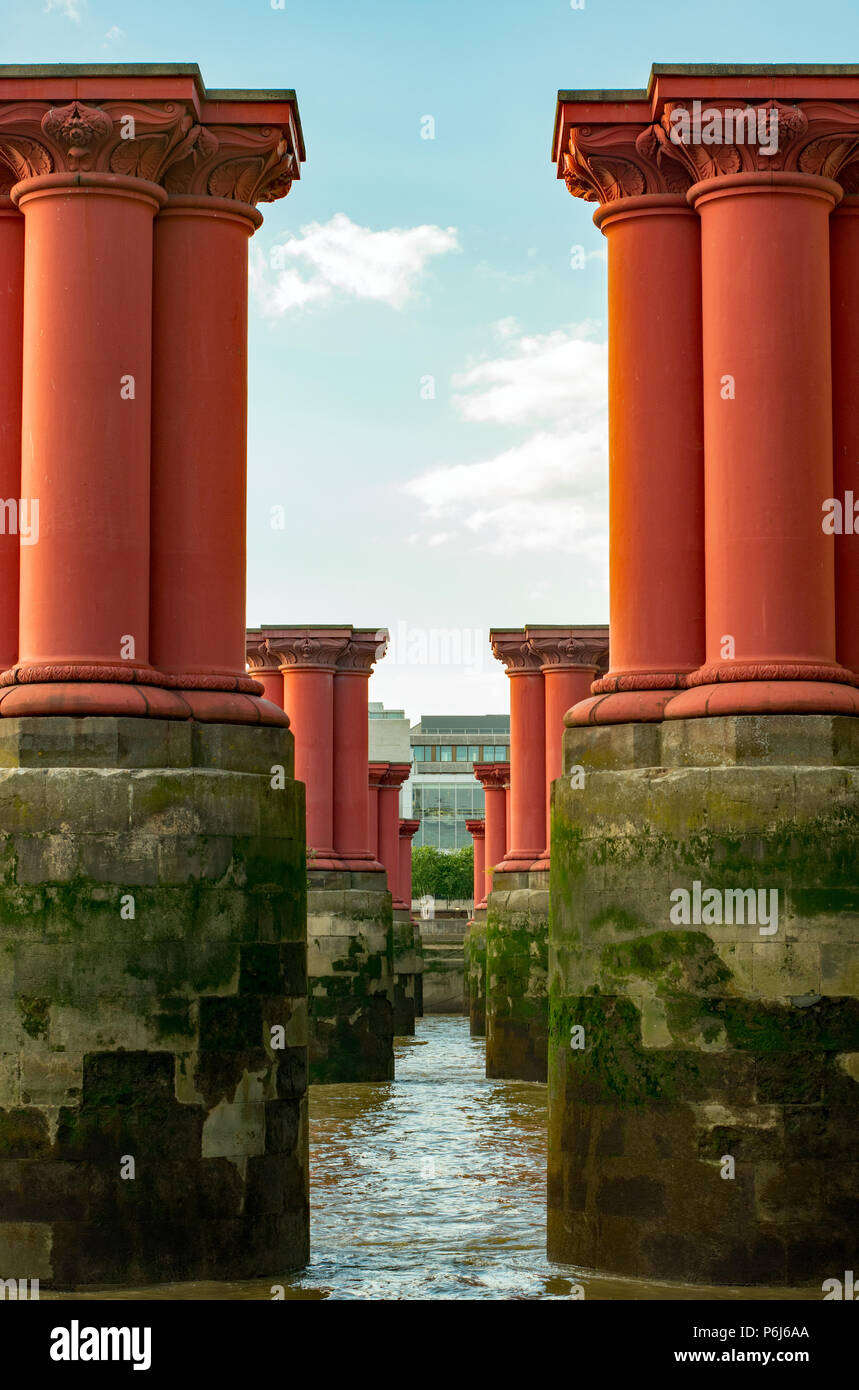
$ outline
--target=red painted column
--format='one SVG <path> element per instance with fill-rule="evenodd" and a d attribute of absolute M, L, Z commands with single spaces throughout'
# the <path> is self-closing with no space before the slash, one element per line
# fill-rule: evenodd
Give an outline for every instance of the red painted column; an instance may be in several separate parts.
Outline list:
<path fill-rule="evenodd" d="M 667 702 L 704 657 L 704 491 L 701 356 L 701 275 L 699 222 L 683 195 L 692 180 L 678 168 L 665 167 L 647 145 L 648 129 L 626 123 L 601 128 L 587 121 L 572 130 L 562 169 L 571 194 L 601 203 L 593 219 L 607 239 L 608 266 L 610 618 L 611 656 L 609 673 L 593 682 L 593 700 L 582 702 L 570 716 L 571 724 L 659 720 Z"/>
<path fill-rule="evenodd" d="M 153 661 L 174 678 L 199 717 L 278 723 L 273 714 L 235 695 L 262 694 L 259 683 L 245 673 L 245 630 L 248 238 L 263 220 L 255 208 L 233 199 L 178 195 L 171 197 L 155 226 L 155 259 L 152 502 L 151 617 Z"/>
<path fill-rule="evenodd" d="M 404 819 L 399 821 L 399 854 L 400 858 L 399 879 L 399 894 L 411 912 L 412 902 L 412 841 L 420 826 L 420 819 Z"/>
<path fill-rule="evenodd" d="M 551 784 L 563 774 L 563 738 L 566 713 L 589 695 L 592 682 L 607 653 L 609 630 L 605 627 L 529 627 L 525 630 L 529 644 L 542 663 L 541 668 L 544 680 L 546 848 L 540 858 L 540 866 L 549 869 L 551 832 Z"/>
<path fill-rule="evenodd" d="M 859 698 L 848 672 L 836 664 L 834 555 L 821 523 L 822 502 L 833 495 L 829 217 L 842 192 L 835 182 L 812 174 L 747 172 L 707 179 L 694 185 L 688 196 L 702 219 L 703 313 L 707 496 L 707 654 L 705 664 L 689 678 L 694 687 L 673 701 L 667 717 L 778 712 L 859 712 Z M 726 268 L 742 246 L 742 293 L 726 293 Z"/>
<path fill-rule="evenodd" d="M 344 652 L 338 659 L 334 682 L 334 841 L 338 857 L 355 870 L 376 871 L 382 868 L 371 848 L 371 835 L 369 823 L 368 774 L 368 683 L 374 662 L 384 653 L 388 634 L 354 629 Z"/>
<path fill-rule="evenodd" d="M 155 714 L 183 718 L 190 712 L 179 698 L 156 688 L 164 679 L 149 663 L 149 598 L 150 406 L 153 218 L 166 197 L 161 188 L 140 178 L 68 171 L 25 179 L 11 193 L 25 220 L 21 495 L 39 505 L 39 543 L 20 547 L 20 623 L 18 663 L 4 674 L 3 714 Z"/>
<path fill-rule="evenodd" d="M 509 789 L 507 785 L 510 773 L 510 763 L 490 763 L 474 765 L 475 776 L 484 788 L 485 796 L 485 818 L 484 881 L 480 896 L 474 908 L 486 908 L 488 895 L 492 888 L 493 871 L 503 860 L 508 848 L 508 822 L 507 809 Z"/>
<path fill-rule="evenodd" d="M 23 516 L 21 505 L 21 421 L 24 254 L 24 218 L 4 192 L 0 197 L 0 342 L 0 504 L 5 503 L 0 540 L 0 671 L 12 667 L 18 658 L 19 540 L 22 520 L 30 533 L 23 542 L 28 545 L 36 534 L 31 502 L 27 499 Z"/>
<path fill-rule="evenodd" d="M 859 500 L 859 414 L 855 405 L 859 399 L 859 196 L 846 196 L 831 215 L 830 226 L 833 401 L 833 490 L 829 496 L 841 505 L 840 530 L 835 531 L 833 540 L 835 563 L 836 661 L 859 676 L 859 525 L 854 508 Z"/>
<path fill-rule="evenodd" d="M 295 778 L 305 784 L 307 847 L 312 853 L 311 868 L 330 869 L 341 867 L 334 845 L 334 679 L 338 657 L 345 652 L 352 630 L 346 627 L 264 627 L 258 631 L 267 657 L 278 664 L 278 678 L 282 683 L 282 707 L 286 712 L 295 740 Z"/>
<path fill-rule="evenodd" d="M 388 879 L 388 886 L 393 898 L 393 908 L 401 910 L 410 908 L 410 900 L 405 900 L 400 877 L 400 823 L 399 810 L 400 788 L 411 772 L 411 763 L 397 764 L 391 763 L 386 765 L 386 769 L 378 794 L 378 849 L 377 856 L 385 868 Z"/>
<path fill-rule="evenodd" d="M 525 872 L 535 865 L 546 847 L 545 778 L 545 723 L 544 682 L 540 658 L 528 644 L 524 630 L 494 630 L 489 634 L 493 652 L 504 663 L 510 682 L 510 846 L 498 871 Z"/>
<path fill-rule="evenodd" d="M 485 820 L 477 819 L 469 819 L 465 821 L 466 829 L 472 836 L 474 853 L 473 888 L 474 905 L 477 906 L 483 896 L 485 880 L 485 832 L 486 828 Z"/>
<path fill-rule="evenodd" d="M 383 786 L 389 765 L 386 761 L 368 763 L 368 813 L 369 847 L 376 859 L 388 870 L 381 851 L 380 805 L 380 791 Z"/>

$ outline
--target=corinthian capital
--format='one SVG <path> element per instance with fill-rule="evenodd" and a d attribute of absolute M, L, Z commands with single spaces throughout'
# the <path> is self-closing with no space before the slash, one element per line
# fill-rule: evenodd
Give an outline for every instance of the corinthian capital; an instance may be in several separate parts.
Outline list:
<path fill-rule="evenodd" d="M 16 103 L 0 108 L 0 182 L 3 192 L 19 181 L 48 173 L 99 173 L 131 176 L 162 184 L 169 193 L 224 197 L 251 205 L 285 197 L 297 172 L 287 133 L 277 125 L 200 125 L 192 108 L 179 101 L 114 100 L 93 104 L 75 100 L 57 107 L 44 102 Z"/>
<path fill-rule="evenodd" d="M 651 135 L 652 127 L 632 124 L 597 127 L 576 127 L 570 133 L 568 152 L 564 156 L 564 176 L 567 187 L 572 195 L 588 201 L 607 203 L 623 198 L 655 193 L 684 195 L 693 180 L 675 163 L 663 159 L 659 144 Z"/>
<path fill-rule="evenodd" d="M 530 628 L 525 629 L 531 648 L 540 661 L 542 667 L 553 669 L 557 668 L 578 669 L 596 672 L 606 665 L 608 658 L 608 628 Z"/>
<path fill-rule="evenodd" d="M 189 129 L 181 148 L 176 151 L 165 171 L 163 181 L 168 193 L 206 195 L 231 199 L 250 204 L 272 201 L 287 196 L 296 173 L 294 158 L 284 131 L 276 126 L 194 126 Z"/>
<path fill-rule="evenodd" d="M 489 636 L 490 644 L 494 656 L 503 663 L 508 673 L 522 671 L 539 671 L 542 664 L 540 658 L 534 651 L 529 643 L 525 629 L 514 630 L 491 630 Z"/>

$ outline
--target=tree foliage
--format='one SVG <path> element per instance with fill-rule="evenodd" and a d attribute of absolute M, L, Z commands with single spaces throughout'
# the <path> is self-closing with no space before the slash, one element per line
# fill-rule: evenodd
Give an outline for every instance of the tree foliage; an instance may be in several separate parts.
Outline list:
<path fill-rule="evenodd" d="M 473 882 L 474 862 L 473 845 L 450 852 L 441 851 L 431 846 L 419 846 L 412 850 L 412 881 L 413 895 L 418 898 L 427 894 L 439 899 L 471 899 L 473 895 Z"/>

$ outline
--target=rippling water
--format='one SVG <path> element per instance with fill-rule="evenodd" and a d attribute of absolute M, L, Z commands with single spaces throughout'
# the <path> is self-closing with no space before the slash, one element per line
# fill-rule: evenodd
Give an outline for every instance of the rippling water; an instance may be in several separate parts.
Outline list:
<path fill-rule="evenodd" d="M 470 1038 L 466 1017 L 430 1016 L 418 1021 L 417 1037 L 397 1041 L 395 1082 L 311 1088 L 311 1263 L 303 1273 L 281 1279 L 288 1299 L 569 1299 L 578 1283 L 589 1300 L 646 1299 L 820 1298 L 820 1291 L 691 1288 L 599 1278 L 548 1262 L 545 1255 L 546 1086 L 485 1079 L 483 1041 Z M 237 1283 L 199 1283 L 73 1295 L 43 1294 L 43 1298 L 158 1299 L 271 1299 L 272 1279 Z"/>

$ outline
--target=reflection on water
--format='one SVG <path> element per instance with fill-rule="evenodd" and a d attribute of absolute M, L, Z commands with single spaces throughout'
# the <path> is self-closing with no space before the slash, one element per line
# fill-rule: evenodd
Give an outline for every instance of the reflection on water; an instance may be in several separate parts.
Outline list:
<path fill-rule="evenodd" d="M 545 1250 L 546 1087 L 485 1079 L 483 1041 L 470 1039 L 467 1018 L 436 1016 L 419 1020 L 417 1037 L 398 1040 L 395 1082 L 311 1088 L 311 1264 L 301 1274 L 281 1277 L 287 1299 L 569 1299 L 579 1284 L 587 1299 L 820 1298 L 820 1291 L 712 1290 L 596 1278 L 546 1261 Z M 198 1283 L 86 1294 L 100 1299 L 271 1299 L 273 1279 L 237 1283 Z M 82 1297 L 44 1293 L 44 1298 Z"/>

